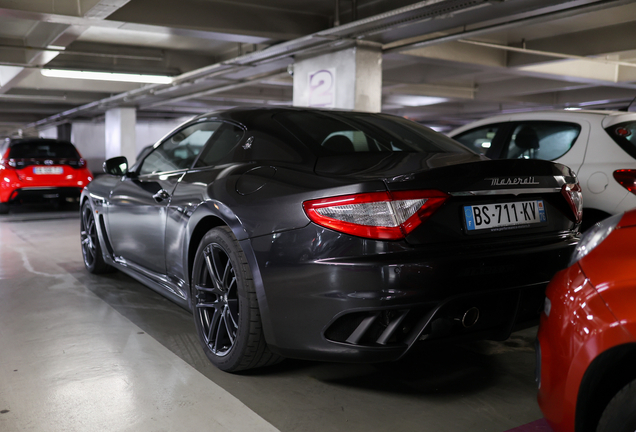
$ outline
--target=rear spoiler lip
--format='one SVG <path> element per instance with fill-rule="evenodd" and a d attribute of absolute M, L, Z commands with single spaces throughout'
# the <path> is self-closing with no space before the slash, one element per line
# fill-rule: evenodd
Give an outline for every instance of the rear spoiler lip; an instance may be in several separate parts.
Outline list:
<path fill-rule="evenodd" d="M 552 188 L 525 188 L 505 189 L 487 190 L 465 191 L 448 192 L 449 195 L 458 197 L 475 196 L 502 195 L 514 195 L 529 194 L 552 193 L 558 193 L 562 191 L 562 187 L 556 187 Z"/>
<path fill-rule="evenodd" d="M 498 189 L 485 189 L 462 191 L 447 192 L 449 195 L 461 197 L 470 196 L 507 195 L 535 194 L 546 193 L 558 193 L 562 191 L 564 185 L 570 183 L 578 183 L 577 177 L 553 176 L 557 186 L 549 187 L 506 188 Z"/>

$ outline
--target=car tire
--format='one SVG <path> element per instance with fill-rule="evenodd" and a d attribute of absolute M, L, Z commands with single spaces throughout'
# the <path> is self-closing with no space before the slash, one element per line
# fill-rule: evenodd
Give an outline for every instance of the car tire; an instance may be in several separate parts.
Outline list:
<path fill-rule="evenodd" d="M 9 212 L 9 205 L 5 203 L 0 203 L 0 214 L 8 214 Z"/>
<path fill-rule="evenodd" d="M 228 227 L 218 227 L 209 231 L 202 239 L 195 255 L 192 282 L 192 306 L 196 331 L 205 353 L 214 365 L 224 371 L 233 372 L 271 365 L 279 362 L 283 359 L 269 350 L 263 334 L 260 314 L 251 270 L 237 239 Z"/>
<path fill-rule="evenodd" d="M 634 380 L 620 390 L 609 402 L 602 415 L 597 428 L 597 432 L 634 432 L 636 429 L 636 380 Z"/>
<path fill-rule="evenodd" d="M 84 264 L 86 268 L 90 273 L 99 274 L 111 272 L 116 270 L 104 261 L 97 231 L 96 223 L 91 206 L 88 201 L 85 201 L 81 208 L 81 246 Z"/>

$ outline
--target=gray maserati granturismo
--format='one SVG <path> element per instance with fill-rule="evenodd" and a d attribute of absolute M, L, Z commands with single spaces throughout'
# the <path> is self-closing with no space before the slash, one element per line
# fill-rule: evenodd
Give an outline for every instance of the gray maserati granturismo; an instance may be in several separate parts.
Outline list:
<path fill-rule="evenodd" d="M 535 323 L 542 308 L 545 287 L 555 272 L 565 267 L 577 242 L 582 213 L 581 191 L 574 173 L 564 165 L 538 160 L 489 160 L 458 143 L 413 121 L 388 115 L 304 109 L 254 108 L 207 114 L 188 121 L 157 143 L 131 167 L 123 156 L 105 161 L 105 173 L 86 186 L 81 197 L 81 245 L 86 268 L 94 274 L 118 269 L 193 312 L 196 333 L 208 358 L 223 371 L 237 371 L 274 364 L 284 358 L 353 362 L 381 362 L 399 359 L 413 348 L 425 349 L 429 342 L 465 338 L 505 340 L 513 330 Z"/>

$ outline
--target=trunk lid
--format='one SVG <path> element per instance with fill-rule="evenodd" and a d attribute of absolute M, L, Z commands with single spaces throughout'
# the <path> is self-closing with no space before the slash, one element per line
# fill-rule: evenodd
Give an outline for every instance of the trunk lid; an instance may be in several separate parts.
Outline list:
<path fill-rule="evenodd" d="M 554 238 L 555 233 L 565 234 L 571 232 L 576 226 L 574 211 L 562 192 L 563 185 L 577 183 L 575 175 L 569 168 L 563 165 L 541 160 L 486 160 L 475 154 L 452 154 L 403 153 L 398 152 L 385 154 L 366 153 L 319 159 L 316 165 L 316 174 L 345 177 L 358 182 L 382 180 L 390 192 L 397 192 L 421 190 L 437 190 L 449 194 L 449 198 L 427 220 L 406 236 L 406 241 L 413 245 L 436 243 L 446 243 L 450 247 L 456 247 L 455 243 L 481 244 L 526 236 L 530 240 L 536 240 L 543 236 Z"/>

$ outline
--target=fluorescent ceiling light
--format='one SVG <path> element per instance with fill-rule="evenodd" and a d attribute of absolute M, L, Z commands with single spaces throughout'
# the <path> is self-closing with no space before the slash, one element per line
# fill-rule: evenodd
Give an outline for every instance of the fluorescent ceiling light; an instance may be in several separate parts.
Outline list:
<path fill-rule="evenodd" d="M 399 95 L 392 95 L 387 98 L 389 103 L 396 103 L 404 106 L 408 106 L 413 107 L 431 105 L 446 102 L 449 100 L 446 98 L 437 97 L 421 96 Z"/>
<path fill-rule="evenodd" d="M 611 100 L 599 100 L 595 101 L 583 102 L 579 103 L 579 106 L 586 106 L 599 105 L 606 104 L 612 102 Z"/>
<path fill-rule="evenodd" d="M 163 84 L 170 84 L 173 78 L 166 76 L 119 73 L 84 71 L 56 69 L 42 69 L 41 71 L 42 75 L 47 77 L 80 79 L 125 82 Z"/>

